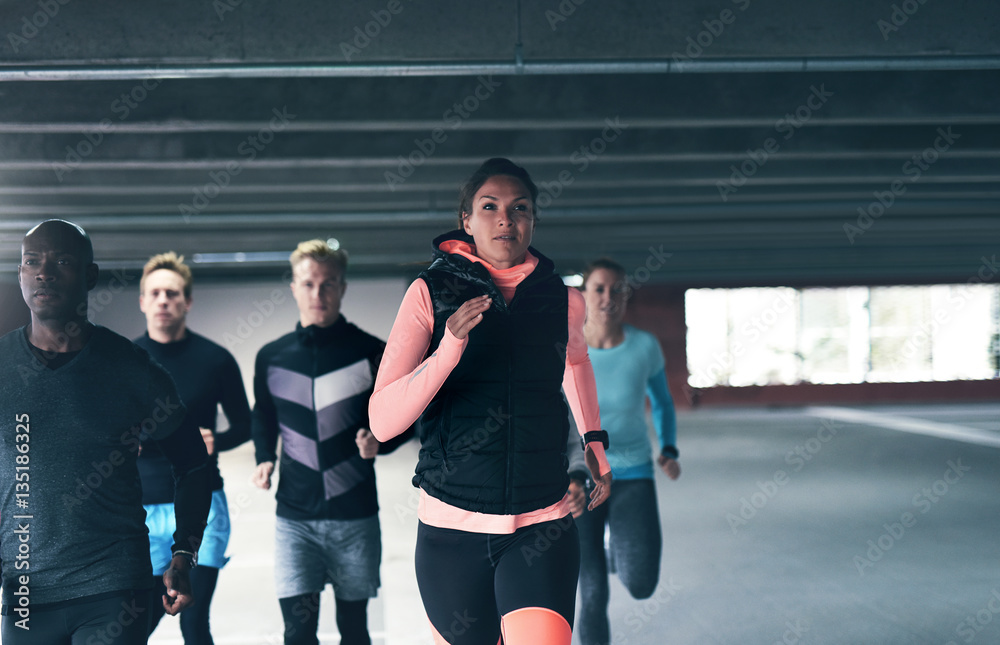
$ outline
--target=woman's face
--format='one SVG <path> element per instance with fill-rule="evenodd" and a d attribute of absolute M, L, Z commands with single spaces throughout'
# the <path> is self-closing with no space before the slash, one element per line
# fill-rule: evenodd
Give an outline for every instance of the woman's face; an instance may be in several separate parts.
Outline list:
<path fill-rule="evenodd" d="M 601 267 L 592 271 L 588 277 L 584 287 L 583 295 L 586 303 L 588 319 L 603 325 L 620 325 L 624 319 L 628 292 L 628 288 L 623 276 L 613 271 Z"/>
<path fill-rule="evenodd" d="M 530 193 L 521 180 L 505 175 L 498 175 L 490 178 L 481 186 L 472 199 L 472 213 L 463 213 L 463 225 L 465 232 L 473 237 L 476 247 L 476 254 L 495 268 L 504 269 L 523 263 L 532 238 L 535 222 Z"/>

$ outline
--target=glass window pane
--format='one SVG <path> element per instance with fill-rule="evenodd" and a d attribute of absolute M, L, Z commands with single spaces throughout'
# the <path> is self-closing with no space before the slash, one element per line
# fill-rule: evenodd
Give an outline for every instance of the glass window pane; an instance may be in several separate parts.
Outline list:
<path fill-rule="evenodd" d="M 820 288 L 798 290 L 789 288 L 695 289 L 686 292 L 687 350 L 691 385 L 695 387 L 759 385 L 802 382 L 821 383 L 895 382 L 994 378 L 1000 376 L 1000 286 L 993 284 Z"/>

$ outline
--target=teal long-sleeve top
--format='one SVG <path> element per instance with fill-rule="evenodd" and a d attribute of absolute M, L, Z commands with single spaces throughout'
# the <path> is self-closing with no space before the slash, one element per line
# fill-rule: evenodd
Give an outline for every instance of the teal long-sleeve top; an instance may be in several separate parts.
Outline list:
<path fill-rule="evenodd" d="M 665 376 L 665 363 L 659 343 L 653 335 L 629 325 L 624 325 L 625 341 L 619 345 L 609 349 L 588 348 L 595 376 L 602 424 L 609 434 L 608 460 L 615 480 L 652 478 L 654 469 L 645 413 L 645 398 L 649 396 L 653 422 L 659 444 L 659 451 L 676 448 L 676 414 Z"/>

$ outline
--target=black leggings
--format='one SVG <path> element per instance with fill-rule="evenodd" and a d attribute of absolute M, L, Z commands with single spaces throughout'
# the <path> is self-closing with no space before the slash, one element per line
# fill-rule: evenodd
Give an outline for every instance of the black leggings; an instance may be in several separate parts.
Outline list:
<path fill-rule="evenodd" d="M 5 607 L 0 628 L 0 639 L 6 645 L 143 645 L 147 642 L 148 594 L 146 590 L 98 595 L 97 599 L 69 604 L 57 609 L 38 609 L 29 607 L 28 622 L 17 624 L 24 619 L 11 608 Z"/>
<path fill-rule="evenodd" d="M 210 606 L 217 582 L 219 572 L 218 568 L 200 565 L 193 568 L 190 573 L 190 578 L 195 604 L 185 609 L 179 614 L 181 631 L 186 645 L 214 645 L 210 630 Z M 162 597 L 166 592 L 161 576 L 154 576 L 154 584 L 149 602 L 151 617 L 149 635 L 153 632 L 165 613 L 162 603 Z"/>
<path fill-rule="evenodd" d="M 317 633 L 320 603 L 320 593 L 316 592 L 285 598 L 278 599 L 284 623 L 284 645 L 318 645 Z M 367 599 L 348 601 L 336 598 L 336 621 L 341 636 L 340 645 L 371 645 L 367 626 Z"/>
<path fill-rule="evenodd" d="M 453 644 L 493 645 L 498 642 L 501 632 L 501 618 L 519 609 L 538 608 L 566 626 L 566 635 L 574 624 L 575 592 L 579 569 L 579 544 L 576 526 L 572 517 L 568 517 L 525 527 L 512 534 L 485 534 L 438 528 L 419 522 L 415 560 L 417 581 L 425 610 L 432 625 L 442 639 Z M 504 634 L 511 641 L 505 621 Z"/>
<path fill-rule="evenodd" d="M 604 540 L 606 523 L 610 531 L 610 551 L 619 579 L 634 598 L 643 599 L 652 596 L 658 582 L 662 543 L 654 480 L 650 479 L 614 481 L 609 499 L 593 511 L 585 511 L 577 521 L 580 533 L 581 558 L 580 589 L 581 604 L 578 634 L 582 645 L 603 645 L 610 642 L 608 614 L 609 590 Z"/>

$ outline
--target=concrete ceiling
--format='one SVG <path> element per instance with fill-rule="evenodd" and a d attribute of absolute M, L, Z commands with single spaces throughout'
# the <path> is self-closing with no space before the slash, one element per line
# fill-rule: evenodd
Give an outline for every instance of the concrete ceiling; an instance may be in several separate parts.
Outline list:
<path fill-rule="evenodd" d="M 610 3 L 593 0 L 473 2 L 392 0 L 354 2 L 221 0 L 84 3 L 72 0 L 34 0 L 0 5 L 0 256 L 0 270 L 9 279 L 18 260 L 20 238 L 29 227 L 48 216 L 74 220 L 89 229 L 104 267 L 139 267 L 150 254 L 170 249 L 206 260 L 195 267 L 201 276 L 247 276 L 274 272 L 298 240 L 334 236 L 351 254 L 353 275 L 412 275 L 429 256 L 431 237 L 452 227 L 458 186 L 485 157 L 508 156 L 527 167 L 543 191 L 535 246 L 569 272 L 599 254 L 613 255 L 641 279 L 684 286 L 877 284 L 966 281 L 999 250 L 1000 228 L 1000 4 L 986 0 L 944 3 L 929 0 L 822 2 L 739 0 Z"/>

